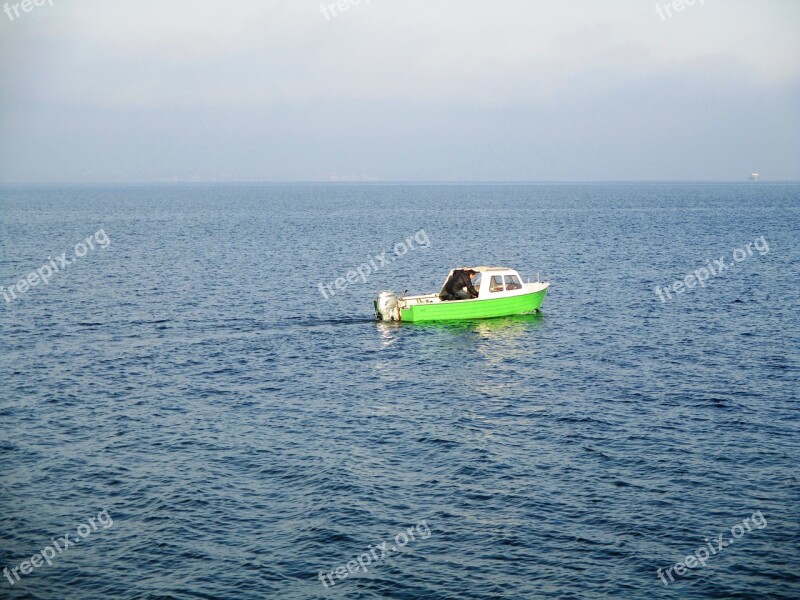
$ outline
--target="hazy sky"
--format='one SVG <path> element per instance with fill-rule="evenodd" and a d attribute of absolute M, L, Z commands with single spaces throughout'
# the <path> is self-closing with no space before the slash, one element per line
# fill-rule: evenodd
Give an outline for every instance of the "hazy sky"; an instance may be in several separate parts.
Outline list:
<path fill-rule="evenodd" d="M 340 1 L 348 10 L 321 8 L 320 0 L 266 1 L 230 0 L 50 0 L 17 17 L 12 9 L 19 0 L 8 4 L 12 18 L 0 12 L 0 182 L 120 181 L 539 180 L 744 180 L 755 169 L 767 180 L 800 179 L 800 3 L 794 0 L 700 0 L 678 12 L 648 0 L 382 0 Z"/>

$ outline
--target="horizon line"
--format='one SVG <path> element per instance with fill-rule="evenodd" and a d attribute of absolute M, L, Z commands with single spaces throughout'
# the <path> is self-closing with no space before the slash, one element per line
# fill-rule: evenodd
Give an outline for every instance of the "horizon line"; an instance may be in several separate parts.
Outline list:
<path fill-rule="evenodd" d="M 558 184 L 620 184 L 649 183 L 653 184 L 708 183 L 746 183 L 753 184 L 776 183 L 800 183 L 800 179 L 753 180 L 749 179 L 688 179 L 684 180 L 656 179 L 619 179 L 597 180 L 373 180 L 220 180 L 171 180 L 157 179 L 153 180 L 121 181 L 117 180 L 75 181 L 20 181 L 0 182 L 0 186 L 80 186 L 117 185 L 231 185 L 535 185 Z"/>

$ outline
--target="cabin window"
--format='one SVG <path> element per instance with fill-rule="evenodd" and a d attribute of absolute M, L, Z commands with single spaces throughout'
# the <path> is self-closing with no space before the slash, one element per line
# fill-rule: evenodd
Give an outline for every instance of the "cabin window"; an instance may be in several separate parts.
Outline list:
<path fill-rule="evenodd" d="M 490 286 L 490 292 L 500 292 L 504 290 L 503 284 L 503 280 L 502 276 L 496 275 L 491 277 Z"/>
<path fill-rule="evenodd" d="M 522 285 L 519 279 L 516 275 L 506 275 L 505 278 L 506 290 L 514 290 L 521 289 Z"/>

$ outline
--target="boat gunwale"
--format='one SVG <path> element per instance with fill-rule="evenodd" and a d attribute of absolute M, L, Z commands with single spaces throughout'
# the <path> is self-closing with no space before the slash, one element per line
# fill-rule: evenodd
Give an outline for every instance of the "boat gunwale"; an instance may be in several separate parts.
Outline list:
<path fill-rule="evenodd" d="M 448 305 L 479 302 L 498 300 L 509 298 L 514 298 L 532 294 L 537 294 L 549 288 L 551 282 L 530 282 L 523 284 L 523 287 L 517 290 L 506 290 L 502 292 L 494 292 L 495 296 L 480 298 L 482 297 L 453 300 L 442 300 L 437 293 L 406 296 L 401 296 L 398 301 L 402 308 L 408 308 L 412 306 L 432 304 L 448 304 Z M 423 304 L 420 300 L 432 300 Z M 409 300 L 413 302 L 405 302 Z"/>

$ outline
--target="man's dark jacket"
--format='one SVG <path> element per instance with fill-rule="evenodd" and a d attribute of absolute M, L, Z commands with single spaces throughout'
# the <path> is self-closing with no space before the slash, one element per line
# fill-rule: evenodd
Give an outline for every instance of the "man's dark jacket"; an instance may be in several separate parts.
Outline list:
<path fill-rule="evenodd" d="M 451 300 L 456 298 L 455 292 L 460 290 L 465 287 L 473 298 L 478 296 L 478 292 L 472 284 L 471 278 L 467 272 L 463 270 L 456 270 L 447 282 L 441 295 L 439 296 L 443 299 Z"/>

